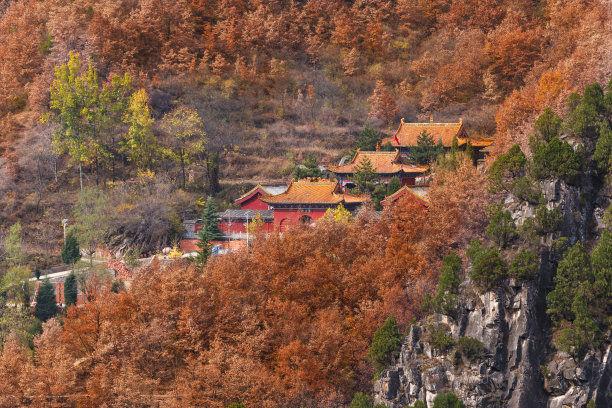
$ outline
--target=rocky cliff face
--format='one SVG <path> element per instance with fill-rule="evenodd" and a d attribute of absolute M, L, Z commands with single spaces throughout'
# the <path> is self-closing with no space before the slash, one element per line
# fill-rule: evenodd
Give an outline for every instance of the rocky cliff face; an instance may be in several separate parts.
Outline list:
<path fill-rule="evenodd" d="M 530 283 L 509 279 L 495 291 L 479 294 L 468 279 L 461 286 L 456 318 L 435 314 L 414 325 L 403 342 L 399 356 L 394 364 L 382 373 L 375 385 L 375 401 L 384 403 L 391 408 L 403 408 L 417 400 L 425 401 L 430 408 L 436 395 L 442 392 L 454 392 L 468 407 L 555 408 L 569 407 L 574 408 L 584 407 L 592 399 L 596 401 L 597 407 L 612 407 L 612 349 L 610 332 L 601 348 L 590 352 L 580 361 L 576 361 L 567 354 L 555 351 L 550 344 L 550 322 L 546 314 L 546 295 L 551 289 L 558 259 L 546 244 L 540 251 L 540 270 L 537 278 Z M 563 217 L 562 235 L 568 237 L 571 243 L 588 238 L 588 233 L 597 229 L 599 208 L 609 203 L 609 197 L 584 194 L 585 186 L 575 187 L 556 181 L 544 181 L 541 186 L 549 208 L 558 207 Z M 445 324 L 455 341 L 462 337 L 477 338 L 485 346 L 482 356 L 470 362 L 454 353 L 435 351 L 430 334 L 434 328 Z M 517 226 L 535 214 L 534 207 L 509 195 L 503 207 L 510 210 Z"/>

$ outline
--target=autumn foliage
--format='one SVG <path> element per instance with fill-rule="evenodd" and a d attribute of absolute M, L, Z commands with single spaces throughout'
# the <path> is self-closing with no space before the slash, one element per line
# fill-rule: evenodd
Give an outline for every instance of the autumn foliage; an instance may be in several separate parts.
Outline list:
<path fill-rule="evenodd" d="M 572 1 L 535 3 L 500 1 L 397 1 L 367 0 L 355 2 L 310 0 L 306 2 L 225 0 L 102 1 L 80 0 L 71 2 L 28 0 L 17 2 L 3 2 L 0 11 L 0 117 L 3 141 L 17 138 L 24 119 L 17 113 L 41 110 L 46 104 L 54 67 L 65 62 L 70 51 L 94 58 L 102 78 L 109 78 L 112 73 L 130 73 L 140 86 L 156 87 L 162 78 L 212 74 L 239 79 L 241 87 L 255 85 L 270 89 L 284 81 L 288 68 L 296 68 L 304 57 L 329 72 L 340 70 L 348 77 L 364 72 L 363 79 L 374 87 L 376 81 L 384 80 L 394 97 L 404 102 L 417 103 L 422 111 L 429 112 L 469 101 L 482 105 L 500 103 L 522 86 L 533 87 L 547 70 L 560 72 L 566 82 L 563 91 L 598 80 L 606 71 L 610 13 L 601 2 Z"/>
<path fill-rule="evenodd" d="M 5 400 L 19 405 L 35 399 L 88 406 L 145 405 L 161 402 L 170 406 L 226 407 L 237 398 L 248 407 L 336 407 L 348 403 L 356 391 L 371 392 L 372 363 L 366 358 L 374 333 L 391 315 L 395 317 L 402 334 L 411 319 L 419 315 L 422 297 L 434 289 L 440 260 L 451 244 L 461 252 L 466 246 L 468 238 L 481 236 L 486 222 L 483 206 L 487 196 L 483 174 L 467 160 L 459 162 L 456 170 L 441 171 L 430 193 L 434 199 L 426 209 L 411 200 L 401 200 L 378 216 L 367 210 L 348 223 L 326 215 L 315 227 L 298 226 L 282 235 L 258 236 L 251 249 L 211 259 L 203 269 L 194 263 L 156 261 L 138 271 L 129 291 L 111 292 L 111 284 L 93 276 L 86 287 L 87 303 L 69 307 L 61 325 L 51 318 L 35 341 L 34 359 L 13 339 L 4 344 L 0 360 L 2 369 L 13 374 L 0 380 Z"/>
<path fill-rule="evenodd" d="M 102 86 L 115 75 L 131 74 L 147 113 L 146 135 L 161 134 L 154 122 L 181 105 L 199 112 L 210 148 L 217 150 L 226 175 L 237 175 L 260 161 L 269 167 L 269 177 L 277 177 L 290 143 L 302 147 L 316 142 L 340 155 L 351 142 L 316 130 L 361 128 L 367 119 L 381 119 L 381 130 L 400 117 L 417 120 L 439 112 L 443 120 L 463 115 L 469 134 L 495 134 L 495 155 L 518 143 L 526 153 L 534 118 L 548 106 L 564 117 L 569 95 L 587 84 L 607 79 L 611 68 L 612 33 L 609 7 L 601 0 L 531 2 L 458 0 L 262 1 L 230 0 L 42 0 L 0 1 L 0 187 L 9 191 L 0 198 L 1 222 L 29 213 L 27 202 L 38 195 L 35 216 L 50 224 L 63 217 L 47 197 L 64 188 L 58 208 L 69 207 L 65 199 L 72 181 L 66 159 L 51 149 L 52 129 L 39 124 L 40 114 L 48 111 L 54 68 L 66 63 L 71 51 L 94 63 Z M 70 306 L 63 321 L 48 320 L 32 354 L 12 336 L 3 344 L 0 356 L 0 407 L 24 405 L 87 406 L 195 406 L 224 408 L 238 399 L 248 407 L 336 407 L 347 403 L 356 391 L 370 392 L 373 370 L 366 357 L 373 334 L 390 315 L 396 318 L 401 332 L 420 309 L 421 297 L 434 291 L 439 262 L 452 246 L 461 256 L 469 240 L 483 235 L 486 224 L 485 206 L 490 200 L 483 173 L 466 160 L 451 169 L 436 168 L 427 209 L 404 201 L 378 217 L 366 212 L 350 223 L 323 221 L 314 228 L 297 228 L 283 235 L 257 239 L 252 249 L 211 260 L 203 271 L 187 263 L 154 264 L 140 271 L 128 292 L 113 293 L 110 282 L 93 282 L 83 307 Z M 113 189 L 119 196 L 116 214 L 127 213 L 126 234 L 146 229 L 147 242 L 167 242 L 159 223 L 180 225 L 178 215 L 157 204 L 171 195 L 164 189 L 126 182 Z M 129 179 L 128 154 L 122 152 L 102 169 L 115 183 L 115 166 Z M 37 242 L 48 243 L 51 229 L 42 224 Z M 181 168 L 189 160 L 177 143 Z M 293 137 L 298 125 L 313 131 Z M 108 135 L 131 133 L 120 125 Z M 187 171 L 181 171 L 182 187 L 187 184 Z M 85 173 L 94 171 L 91 163 L 85 163 Z M 169 167 L 162 173 L 179 174 Z"/>

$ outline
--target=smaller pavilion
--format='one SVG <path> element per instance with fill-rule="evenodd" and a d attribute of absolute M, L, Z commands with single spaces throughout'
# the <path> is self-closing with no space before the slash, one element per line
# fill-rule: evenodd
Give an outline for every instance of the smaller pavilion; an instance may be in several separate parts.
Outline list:
<path fill-rule="evenodd" d="M 413 186 L 419 184 L 418 179 L 422 177 L 429 170 L 429 166 L 418 166 L 410 164 L 405 164 L 398 149 L 390 152 L 384 151 L 374 151 L 362 152 L 359 148 L 351 161 L 345 164 L 336 166 L 328 166 L 328 170 L 334 174 L 338 179 L 343 187 L 353 183 L 356 170 L 363 162 L 369 160 L 379 182 L 383 183 L 387 183 L 394 177 L 398 177 L 403 185 Z"/>
<path fill-rule="evenodd" d="M 411 147 L 417 146 L 418 137 L 425 131 L 432 136 L 434 143 L 438 143 L 441 141 L 446 151 L 450 150 L 454 139 L 457 138 L 457 146 L 464 151 L 469 141 L 474 151 L 476 160 L 482 160 L 488 153 L 485 148 L 493 144 L 493 139 L 489 138 L 475 138 L 469 136 L 463 124 L 461 117 L 458 122 L 444 123 L 434 122 L 432 115 L 429 122 L 421 123 L 406 123 L 402 117 L 399 127 L 394 135 L 383 139 L 380 144 L 385 146 L 387 143 L 396 148 L 402 153 L 409 153 Z"/>

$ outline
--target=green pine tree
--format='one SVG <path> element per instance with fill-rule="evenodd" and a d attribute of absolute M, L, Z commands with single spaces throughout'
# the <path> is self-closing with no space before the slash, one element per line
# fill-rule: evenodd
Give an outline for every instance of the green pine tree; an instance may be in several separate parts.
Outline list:
<path fill-rule="evenodd" d="M 593 157 L 596 162 L 597 162 L 598 168 L 602 173 L 610 173 L 612 170 L 612 131 L 610 125 L 607 120 L 604 120 L 601 125 Z"/>
<path fill-rule="evenodd" d="M 555 137 L 559 136 L 562 126 L 562 119 L 557 115 L 553 112 L 551 108 L 547 108 L 536 120 L 534 124 L 534 128 L 538 135 L 541 140 L 547 143 Z"/>
<path fill-rule="evenodd" d="M 368 355 L 373 363 L 375 371 L 375 379 L 391 362 L 392 358 L 398 355 L 399 348 L 401 344 L 401 336 L 395 318 L 389 317 L 381 328 L 380 328 L 375 332 Z"/>
<path fill-rule="evenodd" d="M 77 239 L 73 231 L 70 231 L 67 236 L 62 249 L 61 256 L 63 262 L 68 265 L 74 265 L 81 257 L 79 244 Z"/>
<path fill-rule="evenodd" d="M 441 393 L 437 395 L 434 399 L 434 403 L 433 408 L 465 408 L 465 406 L 457 397 L 457 396 L 450 392 L 445 393 Z"/>
<path fill-rule="evenodd" d="M 199 241 L 197 245 L 200 249 L 197 253 L 196 258 L 196 262 L 201 265 L 205 264 L 210 256 L 212 247 L 212 241 L 220 239 L 222 235 L 218 228 L 219 220 L 218 209 L 212 197 L 209 197 L 206 202 L 202 216 L 202 227 L 198 234 Z"/>
<path fill-rule="evenodd" d="M 576 295 L 572 303 L 572 311 L 575 317 L 573 323 L 574 327 L 583 335 L 586 347 L 596 347 L 599 341 L 600 330 L 596 322 L 590 317 L 589 309 L 585 295 L 579 291 Z M 589 291 L 589 285 L 584 285 L 585 289 Z"/>
<path fill-rule="evenodd" d="M 511 147 L 507 153 L 500 155 L 492 165 L 488 168 L 489 190 L 494 193 L 509 188 L 512 180 L 521 176 L 525 171 L 525 166 L 527 163 L 527 158 L 518 145 L 516 144 Z"/>
<path fill-rule="evenodd" d="M 417 145 L 410 149 L 410 161 L 417 164 L 428 164 L 436 160 L 437 156 L 444 154 L 444 148 L 440 139 L 437 145 L 435 143 L 432 135 L 425 130 L 417 137 Z"/>
<path fill-rule="evenodd" d="M 56 297 L 54 288 L 50 281 L 46 280 L 40 285 L 36 299 L 36 308 L 35 306 L 34 316 L 43 322 L 56 315 L 58 311 L 56 303 Z"/>
<path fill-rule="evenodd" d="M 373 408 L 373 402 L 371 397 L 367 395 L 360 392 L 357 392 L 354 396 L 354 397 L 350 404 L 350 408 Z"/>
<path fill-rule="evenodd" d="M 319 168 L 319 164 L 317 156 L 312 152 L 307 152 L 305 155 L 304 160 L 302 164 L 295 167 L 294 172 L 294 179 L 298 180 L 306 178 L 313 178 L 321 177 L 322 173 Z"/>
<path fill-rule="evenodd" d="M 474 161 L 474 150 L 470 140 L 468 139 L 466 146 L 465 153 L 466 157 L 473 161 Z"/>
<path fill-rule="evenodd" d="M 68 276 L 65 281 L 64 286 L 64 295 L 66 307 L 67 307 L 73 304 L 76 304 L 77 300 L 77 280 L 73 270 Z"/>
<path fill-rule="evenodd" d="M 380 133 L 373 129 L 370 125 L 366 125 L 362 131 L 358 134 L 354 148 L 354 153 L 357 149 L 361 149 L 363 151 L 373 151 L 375 150 L 380 139 Z"/>
<path fill-rule="evenodd" d="M 494 289 L 498 285 L 500 281 L 506 277 L 506 266 L 504 262 L 501 258 L 500 253 L 498 249 L 492 249 L 488 250 L 480 245 L 479 241 L 473 240 L 471 245 L 478 245 L 467 250 L 468 256 L 472 262 L 472 267 L 469 273 L 470 278 L 475 282 L 479 289 L 483 292 Z"/>
<path fill-rule="evenodd" d="M 452 142 L 450 152 L 450 154 L 453 158 L 459 151 L 458 142 L 458 138 L 455 136 L 454 135 Z"/>
<path fill-rule="evenodd" d="M 374 188 L 372 192 L 371 190 L 370 197 L 375 207 L 375 210 L 380 211 L 382 210 L 382 206 L 381 206 L 380 202 L 384 200 L 387 195 L 387 187 L 383 184 L 376 184 L 375 183 Z M 369 183 L 369 187 L 373 185 L 373 183 Z"/>
<path fill-rule="evenodd" d="M 386 193 L 388 197 L 390 195 L 398 191 L 401 187 L 401 182 L 399 178 L 395 177 L 391 178 L 391 179 L 387 185 L 387 189 Z"/>
<path fill-rule="evenodd" d="M 604 230 L 601 236 L 597 246 L 593 251 L 591 255 L 592 268 L 593 270 L 595 280 L 594 287 L 599 298 L 606 304 L 601 306 L 607 315 L 611 315 L 612 309 L 612 234 L 609 230 Z"/>
<path fill-rule="evenodd" d="M 579 104 L 581 100 L 581 96 L 578 92 L 574 92 L 569 95 L 567 102 L 568 109 L 571 114 L 575 109 L 576 109 Z"/>
<path fill-rule="evenodd" d="M 460 281 L 458 274 L 462 267 L 462 260 L 456 253 L 451 252 L 443 258 L 442 261 L 441 271 L 438 284 L 438 295 L 442 295 L 448 293 L 456 293 L 459 287 Z"/>
<path fill-rule="evenodd" d="M 574 134 L 585 139 L 595 140 L 599 134 L 599 130 L 601 125 L 602 117 L 605 113 L 604 96 L 603 90 L 598 83 L 594 83 L 586 87 L 580 102 L 567 118 L 568 126 Z"/>
<path fill-rule="evenodd" d="M 522 248 L 519 254 L 518 254 L 512 262 L 509 267 L 509 275 L 510 275 L 519 279 L 527 280 L 531 280 L 536 276 L 538 271 L 539 263 L 537 256 L 532 252 L 523 248 Z"/>
<path fill-rule="evenodd" d="M 555 286 L 554 290 L 547 295 L 547 311 L 554 323 L 562 320 L 573 321 L 574 317 L 572 310 L 572 304 L 582 281 L 591 281 L 592 272 L 590 256 L 579 241 L 564 254 L 564 256 L 557 268 L 557 272 L 554 278 Z"/>
<path fill-rule="evenodd" d="M 516 227 L 510 212 L 506 210 L 503 210 L 502 204 L 495 204 L 488 209 L 489 213 L 490 222 L 486 232 L 487 237 L 498 245 L 503 250 L 516 236 Z"/>
<path fill-rule="evenodd" d="M 369 193 L 373 191 L 375 187 L 374 188 L 373 182 L 376 178 L 376 174 L 371 162 L 368 157 L 364 157 L 355 167 L 354 176 L 353 176 L 358 190 L 362 193 Z"/>
<path fill-rule="evenodd" d="M 446 315 L 453 316 L 456 314 L 457 294 L 460 282 L 458 274 L 462 267 L 462 260 L 456 253 L 451 252 L 443 258 L 442 263 L 436 296 L 432 298 L 430 294 L 424 301 L 424 308 L 438 312 Z"/>
<path fill-rule="evenodd" d="M 567 141 L 561 141 L 558 137 L 554 137 L 547 143 L 532 145 L 532 153 L 533 165 L 531 173 L 534 178 L 538 180 L 544 179 L 550 176 L 560 178 L 568 182 L 574 181 L 576 177 L 582 174 L 582 170 L 585 160 L 585 152 L 581 144 L 575 150 Z"/>

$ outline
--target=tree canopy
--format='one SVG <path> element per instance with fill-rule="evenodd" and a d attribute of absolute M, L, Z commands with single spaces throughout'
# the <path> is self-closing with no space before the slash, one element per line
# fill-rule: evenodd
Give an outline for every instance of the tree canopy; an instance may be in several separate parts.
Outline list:
<path fill-rule="evenodd" d="M 200 230 L 198 233 L 198 241 L 197 245 L 200 250 L 198 252 L 195 261 L 202 265 L 206 263 L 211 254 L 212 245 L 212 241 L 220 239 L 222 235 L 218 228 L 219 221 L 218 210 L 213 198 L 209 197 L 206 202 L 203 211 L 201 219 L 202 225 Z"/>
<path fill-rule="evenodd" d="M 58 310 L 56 303 L 56 296 L 53 284 L 48 280 L 44 280 L 40 285 L 36 299 L 36 304 L 34 312 L 34 316 L 44 322 L 57 314 Z"/>
<path fill-rule="evenodd" d="M 409 157 L 412 162 L 418 164 L 429 164 L 435 160 L 440 155 L 444 154 L 444 148 L 440 139 L 436 145 L 436 143 L 431 134 L 425 130 L 417 137 L 417 145 L 410 148 L 410 153 Z"/>

